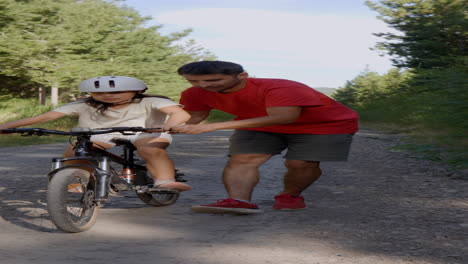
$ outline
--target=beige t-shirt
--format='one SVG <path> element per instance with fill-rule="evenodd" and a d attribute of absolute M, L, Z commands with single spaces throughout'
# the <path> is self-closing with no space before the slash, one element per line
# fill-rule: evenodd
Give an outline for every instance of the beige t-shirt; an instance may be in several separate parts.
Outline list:
<path fill-rule="evenodd" d="M 150 97 L 145 97 L 139 102 L 133 103 L 122 109 L 114 109 L 108 108 L 104 113 L 104 115 L 96 111 L 97 109 L 88 105 L 82 100 L 66 104 L 53 110 L 53 111 L 63 113 L 70 116 L 79 116 L 79 127 L 99 128 L 110 127 L 147 127 L 145 128 L 157 127 L 165 122 L 167 118 L 167 115 L 158 109 L 169 106 L 178 105 L 177 103 L 165 98 Z"/>

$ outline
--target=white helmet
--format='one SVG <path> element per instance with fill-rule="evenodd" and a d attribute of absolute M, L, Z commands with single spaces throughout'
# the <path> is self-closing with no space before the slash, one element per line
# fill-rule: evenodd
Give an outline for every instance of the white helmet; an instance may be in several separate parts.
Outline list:
<path fill-rule="evenodd" d="M 147 89 L 146 84 L 142 81 L 138 79 L 130 77 L 122 76 L 102 76 L 100 77 L 96 77 L 85 80 L 80 83 L 78 87 L 80 91 L 85 92 L 104 92 L 127 91 L 143 91 Z"/>

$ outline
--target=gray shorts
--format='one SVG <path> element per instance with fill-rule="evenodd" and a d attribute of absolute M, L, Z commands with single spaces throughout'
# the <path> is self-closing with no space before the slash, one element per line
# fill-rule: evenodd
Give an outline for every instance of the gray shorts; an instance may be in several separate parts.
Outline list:
<path fill-rule="evenodd" d="M 247 130 L 236 130 L 230 138 L 229 155 L 242 154 L 271 154 L 275 155 L 280 154 L 283 150 L 288 149 L 284 158 L 293 160 L 316 161 L 346 161 L 350 150 L 353 134 L 331 134 L 325 135 L 303 134 L 287 134 Z"/>

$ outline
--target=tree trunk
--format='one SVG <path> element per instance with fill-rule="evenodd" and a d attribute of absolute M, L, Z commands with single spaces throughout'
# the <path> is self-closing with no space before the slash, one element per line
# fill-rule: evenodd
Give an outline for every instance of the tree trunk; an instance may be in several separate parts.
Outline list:
<path fill-rule="evenodd" d="M 46 90 L 44 86 L 42 84 L 39 88 L 38 93 L 38 98 L 39 102 L 41 105 L 45 105 L 46 103 Z"/>
<path fill-rule="evenodd" d="M 51 88 L 51 105 L 54 106 L 54 107 L 58 105 L 58 87 L 54 86 L 53 86 Z"/>

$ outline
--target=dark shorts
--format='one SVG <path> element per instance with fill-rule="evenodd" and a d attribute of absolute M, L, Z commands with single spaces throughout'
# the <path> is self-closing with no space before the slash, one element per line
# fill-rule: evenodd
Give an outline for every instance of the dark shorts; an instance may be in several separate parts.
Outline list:
<path fill-rule="evenodd" d="M 267 132 L 248 130 L 236 130 L 230 138 L 229 155 L 244 154 L 280 154 L 283 150 L 288 149 L 284 158 L 294 160 L 319 161 L 346 161 L 350 150 L 353 134 L 334 134 L 324 135 L 302 134 L 286 134 Z"/>

